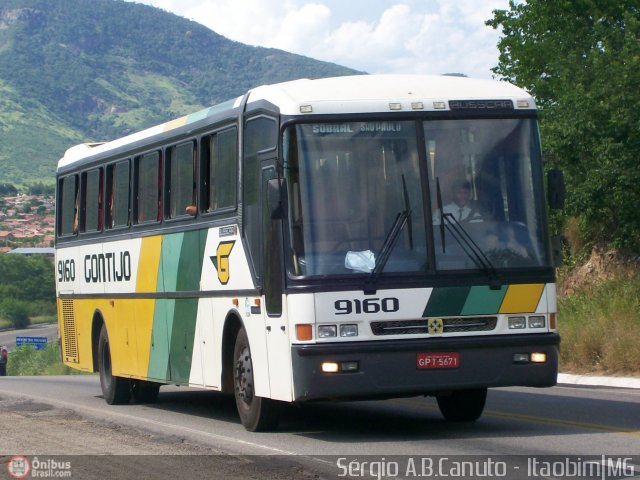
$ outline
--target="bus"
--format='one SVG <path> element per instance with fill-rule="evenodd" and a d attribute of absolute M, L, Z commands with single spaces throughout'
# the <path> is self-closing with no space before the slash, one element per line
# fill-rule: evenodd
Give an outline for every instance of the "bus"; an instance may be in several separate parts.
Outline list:
<path fill-rule="evenodd" d="M 83 144 L 70 148 L 58 163 L 56 239 L 57 306 L 64 364 L 76 369 L 99 373 L 103 397 L 108 404 L 157 401 L 160 385 L 174 384 L 233 393 L 241 423 L 250 431 L 275 429 L 283 405 L 323 400 L 380 399 L 423 395 L 436 397 L 442 415 L 450 421 L 474 421 L 482 415 L 488 388 L 511 386 L 550 387 L 557 383 L 559 337 L 556 319 L 556 291 L 535 100 L 526 92 L 508 83 L 451 76 L 397 75 L 363 75 L 311 80 L 305 79 L 257 87 L 242 96 L 176 120 L 105 143 Z"/>

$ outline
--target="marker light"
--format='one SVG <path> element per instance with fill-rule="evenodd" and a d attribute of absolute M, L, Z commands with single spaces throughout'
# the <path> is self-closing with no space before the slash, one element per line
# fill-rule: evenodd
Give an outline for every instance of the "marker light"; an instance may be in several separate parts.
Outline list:
<path fill-rule="evenodd" d="M 433 104 L 433 108 L 439 110 L 447 109 L 446 108 L 446 102 L 440 101 L 434 101 Z"/>
<path fill-rule="evenodd" d="M 415 110 L 422 110 L 424 109 L 424 105 L 423 102 L 412 102 L 411 105 L 412 109 Z"/>
<path fill-rule="evenodd" d="M 337 326 L 335 325 L 319 325 L 318 328 L 318 338 L 325 338 L 336 337 L 337 335 Z"/>
<path fill-rule="evenodd" d="M 527 100 L 517 100 L 517 107 L 520 108 L 529 108 L 529 101 Z"/>
<path fill-rule="evenodd" d="M 311 113 L 313 112 L 313 108 L 312 105 L 301 105 L 300 108 L 300 113 Z"/>
<path fill-rule="evenodd" d="M 340 336 L 343 337 L 353 337 L 358 336 L 358 328 L 356 324 L 343 324 L 345 325 L 340 325 Z"/>
<path fill-rule="evenodd" d="M 522 329 L 526 328 L 526 321 L 525 317 L 521 316 L 517 316 L 519 317 L 509 317 L 508 320 L 508 328 L 511 329 Z"/>
<path fill-rule="evenodd" d="M 513 361 L 514 363 L 525 364 L 529 363 L 529 354 L 527 353 L 517 353 L 513 355 Z"/>
<path fill-rule="evenodd" d="M 530 316 L 528 320 L 529 329 L 530 328 L 544 328 L 546 324 L 546 320 L 544 316 Z"/>
<path fill-rule="evenodd" d="M 339 367 L 338 363 L 334 362 L 323 362 L 321 365 L 321 369 L 323 373 L 336 373 L 339 371 Z"/>
<path fill-rule="evenodd" d="M 534 363 L 546 363 L 547 359 L 546 353 L 538 352 L 534 352 L 536 353 L 531 353 L 531 362 Z"/>
<path fill-rule="evenodd" d="M 359 369 L 359 365 L 358 361 L 344 361 L 346 362 L 341 362 L 340 366 L 340 370 L 343 372 L 357 372 Z"/>
<path fill-rule="evenodd" d="M 389 103 L 389 109 L 392 110 L 401 110 L 402 108 L 402 104 L 400 103 Z"/>
<path fill-rule="evenodd" d="M 295 327 L 296 333 L 296 337 L 298 341 L 308 341 L 312 340 L 312 324 L 296 324 Z"/>

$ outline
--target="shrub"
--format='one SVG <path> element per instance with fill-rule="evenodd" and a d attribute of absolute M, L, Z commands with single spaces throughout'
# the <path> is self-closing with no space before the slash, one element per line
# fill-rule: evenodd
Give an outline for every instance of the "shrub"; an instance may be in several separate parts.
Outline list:
<path fill-rule="evenodd" d="M 8 320 L 15 329 L 22 329 L 28 327 L 30 323 L 29 315 L 30 311 L 30 305 L 25 301 L 10 298 L 2 301 L 0 305 L 0 311 L 4 317 Z"/>

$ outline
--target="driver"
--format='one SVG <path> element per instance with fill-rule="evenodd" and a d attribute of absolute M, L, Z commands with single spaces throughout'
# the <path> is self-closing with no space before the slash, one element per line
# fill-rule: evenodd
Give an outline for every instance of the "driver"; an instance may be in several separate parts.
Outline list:
<path fill-rule="evenodd" d="M 471 202 L 471 185 L 469 181 L 465 180 L 456 180 L 453 184 L 452 193 L 453 191 L 453 201 L 443 207 L 443 214 L 451 214 L 459 223 L 477 223 L 483 221 L 482 215 L 476 210 Z M 433 216 L 433 225 L 440 225 L 440 211 L 436 211 Z"/>

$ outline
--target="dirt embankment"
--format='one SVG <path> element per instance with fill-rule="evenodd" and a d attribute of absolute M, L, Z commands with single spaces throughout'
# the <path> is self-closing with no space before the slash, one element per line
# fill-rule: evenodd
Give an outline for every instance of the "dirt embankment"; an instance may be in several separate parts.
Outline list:
<path fill-rule="evenodd" d="M 640 272 L 640 256 L 634 256 L 622 255 L 618 252 L 614 250 L 607 250 L 593 249 L 587 261 L 578 265 L 571 270 L 561 269 L 559 273 L 558 284 L 558 294 L 561 296 L 567 296 L 575 293 L 579 290 L 585 290 L 597 286 L 605 281 L 622 277 L 629 277 Z"/>
<path fill-rule="evenodd" d="M 23 399 L 3 398 L 0 394 L 0 478 L 7 478 L 8 466 L 18 456 L 26 457 L 32 470 L 36 466 L 50 478 L 115 479 L 178 478 L 246 480 L 250 479 L 269 480 L 291 479 L 296 480 L 313 480 L 319 478 L 293 461 L 277 457 L 229 455 L 215 449 L 192 444 L 177 436 L 162 436 L 120 425 L 89 420 L 70 410 L 62 409 L 46 404 Z"/>

